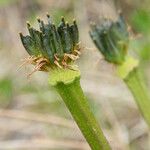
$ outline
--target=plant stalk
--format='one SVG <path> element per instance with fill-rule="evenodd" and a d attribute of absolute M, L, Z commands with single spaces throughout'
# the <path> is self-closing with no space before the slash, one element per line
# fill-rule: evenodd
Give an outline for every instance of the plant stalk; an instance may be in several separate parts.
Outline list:
<path fill-rule="evenodd" d="M 109 150 L 111 149 L 100 127 L 93 114 L 90 110 L 90 109 L 89 105 L 84 95 L 80 85 L 80 77 L 76 78 L 71 82 L 66 84 L 63 82 L 59 82 L 54 86 L 57 90 L 60 95 L 64 101 L 66 105 L 71 113 L 77 124 L 84 136 L 86 140 L 89 144 L 92 150 Z"/>
<path fill-rule="evenodd" d="M 148 93 L 148 91 L 145 84 L 144 80 L 142 79 L 142 75 L 141 75 L 139 70 L 137 66 L 136 68 L 135 68 L 130 72 L 126 78 L 124 78 L 124 80 L 128 87 L 132 93 L 139 108 L 145 120 L 149 126 L 150 128 L 150 97 Z"/>

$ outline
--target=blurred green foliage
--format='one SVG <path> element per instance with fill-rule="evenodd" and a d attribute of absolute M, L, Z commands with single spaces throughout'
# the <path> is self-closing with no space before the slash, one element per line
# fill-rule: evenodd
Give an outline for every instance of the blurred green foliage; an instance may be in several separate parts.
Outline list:
<path fill-rule="evenodd" d="M 21 92 L 26 93 L 36 93 L 37 92 L 37 88 L 34 84 L 30 85 L 31 84 L 28 84 L 24 85 L 21 89 L 20 88 Z"/>
<path fill-rule="evenodd" d="M 12 4 L 17 1 L 19 0 L 0 0 L 0 6 L 4 6 Z"/>
<path fill-rule="evenodd" d="M 6 78 L 0 80 L 0 106 L 3 105 L 3 106 L 7 104 L 11 101 L 13 93 L 13 87 L 12 80 L 11 79 L 6 77 Z"/>
<path fill-rule="evenodd" d="M 150 40 L 146 40 L 148 41 L 143 41 L 141 44 L 141 50 L 140 54 L 142 59 L 144 60 L 142 61 L 148 61 L 146 60 L 150 61 Z"/>
<path fill-rule="evenodd" d="M 137 52 L 142 63 L 144 63 L 148 61 L 150 61 L 150 13 L 149 9 L 145 9 L 147 8 L 143 9 L 139 9 L 134 12 L 133 13 L 130 18 L 131 24 L 134 30 L 137 34 L 142 34 L 141 37 L 131 41 L 131 48 Z"/>
<path fill-rule="evenodd" d="M 150 11 L 141 9 L 136 11 L 132 14 L 131 18 L 132 26 L 133 24 L 134 28 L 137 32 L 141 32 L 145 34 L 149 34 L 150 28 Z"/>
<path fill-rule="evenodd" d="M 51 11 L 49 13 L 53 15 L 51 15 L 56 25 L 58 25 L 60 21 L 60 19 L 62 16 L 66 16 L 65 17 L 66 20 L 64 21 L 72 22 L 72 19 L 74 15 L 73 14 L 72 10 L 68 9 L 57 9 L 53 10 L 49 10 Z"/>

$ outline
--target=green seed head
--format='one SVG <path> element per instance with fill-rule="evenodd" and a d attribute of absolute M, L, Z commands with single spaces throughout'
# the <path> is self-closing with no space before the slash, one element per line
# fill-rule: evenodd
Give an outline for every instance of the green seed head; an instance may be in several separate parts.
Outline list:
<path fill-rule="evenodd" d="M 119 18 L 115 22 L 109 19 L 105 19 L 101 22 L 103 23 L 99 25 L 92 24 L 91 27 L 90 35 L 93 41 L 99 50 L 104 56 L 106 60 L 112 63 L 118 64 L 122 64 L 124 62 L 126 55 L 128 47 L 129 39 L 129 35 L 127 29 L 126 23 L 125 23 L 124 19 L 121 14 L 120 14 Z"/>
<path fill-rule="evenodd" d="M 69 23 L 66 23 L 64 17 L 62 17 L 60 24 L 56 27 L 51 18 L 49 14 L 47 14 L 48 23 L 46 24 L 39 18 L 37 18 L 39 25 L 40 30 L 37 30 L 32 27 L 31 26 L 29 22 L 27 22 L 27 26 L 29 33 L 30 34 L 25 36 L 21 33 L 20 32 L 20 37 L 23 45 L 26 50 L 28 53 L 32 58 L 32 63 L 36 65 L 38 65 L 36 64 L 43 66 L 38 70 L 46 70 L 46 68 L 50 68 L 57 67 L 61 68 L 65 67 L 70 66 L 69 64 L 77 58 L 78 58 L 79 44 L 79 34 L 77 25 L 75 21 L 74 20 L 72 25 L 69 25 Z"/>

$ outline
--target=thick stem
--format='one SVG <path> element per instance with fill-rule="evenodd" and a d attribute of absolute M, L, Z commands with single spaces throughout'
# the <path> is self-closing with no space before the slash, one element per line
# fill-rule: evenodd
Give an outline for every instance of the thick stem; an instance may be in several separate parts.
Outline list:
<path fill-rule="evenodd" d="M 65 84 L 62 82 L 58 82 L 55 86 L 58 92 L 61 96 L 65 103 L 71 113 L 77 124 L 83 134 L 85 138 L 89 144 L 92 150 L 109 150 L 111 149 L 100 127 L 93 114 L 90 110 L 90 108 L 86 99 L 81 88 L 80 83 L 80 79 L 79 77 L 70 83 L 66 84 Z"/>
<path fill-rule="evenodd" d="M 149 126 L 150 128 L 150 97 L 147 90 L 145 83 L 144 85 L 144 80 L 143 80 L 141 75 L 140 74 L 140 70 L 139 72 L 138 68 L 136 68 L 132 70 L 124 80 L 131 91 L 140 110 L 144 118 Z"/>

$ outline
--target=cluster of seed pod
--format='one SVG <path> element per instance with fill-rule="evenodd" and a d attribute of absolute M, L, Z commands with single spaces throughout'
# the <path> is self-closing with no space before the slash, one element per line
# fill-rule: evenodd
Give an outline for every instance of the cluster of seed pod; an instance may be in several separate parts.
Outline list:
<path fill-rule="evenodd" d="M 27 26 L 29 33 L 29 35 L 24 36 L 22 35 L 24 34 L 20 33 L 21 40 L 23 45 L 30 56 L 31 57 L 27 59 L 28 63 L 31 63 L 35 65 L 35 70 L 48 70 L 48 68 L 58 67 L 62 68 L 63 67 L 68 67 L 70 63 L 78 58 L 80 53 L 79 50 L 80 50 L 79 45 L 79 34 L 77 25 L 75 20 L 73 20 L 73 24 L 71 25 L 70 25 L 66 22 L 65 21 L 63 17 L 62 18 L 60 23 L 57 28 L 52 22 L 52 20 L 49 14 L 47 14 L 48 22 L 46 25 L 42 20 L 38 19 L 40 18 L 37 19 L 39 24 L 40 31 L 39 31 L 35 29 L 28 23 L 27 22 Z"/>
<path fill-rule="evenodd" d="M 122 64 L 124 61 L 126 56 L 129 40 L 129 35 L 127 30 L 127 26 L 124 19 L 122 15 L 120 14 L 116 22 L 110 19 L 104 19 L 100 25 L 98 25 L 92 24 L 91 27 L 90 35 L 93 41 L 99 50 L 104 56 L 104 58 L 108 61 L 112 63 L 118 64 Z"/>

